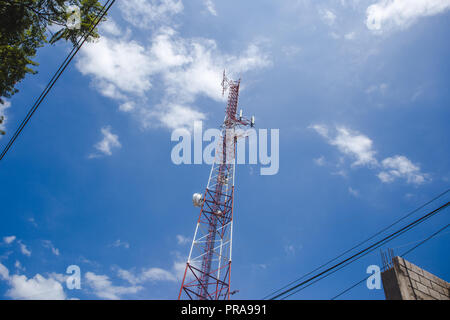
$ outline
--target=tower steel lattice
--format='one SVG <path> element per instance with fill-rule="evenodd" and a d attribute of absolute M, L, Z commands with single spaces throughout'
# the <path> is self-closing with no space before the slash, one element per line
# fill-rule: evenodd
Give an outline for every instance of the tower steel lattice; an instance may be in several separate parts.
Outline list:
<path fill-rule="evenodd" d="M 233 216 L 236 145 L 239 134 L 236 129 L 254 125 L 254 117 L 250 119 L 242 118 L 242 111 L 237 115 L 240 80 L 234 81 L 227 78 L 224 71 L 222 86 L 224 95 L 226 89 L 228 89 L 228 98 L 224 121 L 221 127 L 221 138 L 216 149 L 215 160 L 212 166 L 207 186 L 204 194 L 194 194 L 193 203 L 201 208 L 189 254 L 179 294 L 178 299 L 205 300 L 230 299 L 230 291 L 231 277 Z"/>

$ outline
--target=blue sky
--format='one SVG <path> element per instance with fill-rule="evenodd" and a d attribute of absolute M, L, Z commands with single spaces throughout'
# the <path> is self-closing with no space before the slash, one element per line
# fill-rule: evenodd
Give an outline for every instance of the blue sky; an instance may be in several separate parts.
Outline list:
<path fill-rule="evenodd" d="M 280 169 L 277 175 L 260 176 L 259 165 L 238 165 L 234 213 L 232 284 L 236 299 L 258 299 L 325 262 L 448 188 L 450 176 L 448 139 L 450 54 L 450 2 L 446 0 L 393 0 L 267 1 L 168 0 L 160 1 L 118 0 L 101 30 L 102 39 L 84 47 L 56 85 L 0 165 L 0 195 L 2 219 L 0 226 L 0 297 L 4 299 L 48 298 L 111 299 L 176 299 L 198 213 L 191 201 L 193 192 L 203 192 L 209 175 L 209 165 L 174 165 L 171 160 L 171 131 L 179 127 L 191 128 L 194 120 L 203 120 L 206 129 L 220 126 L 225 105 L 220 86 L 223 68 L 234 78 L 242 77 L 240 104 L 246 114 L 255 114 L 258 128 L 280 129 Z M 6 118 L 6 135 L 0 141 L 4 145 L 71 47 L 61 43 L 38 50 L 39 73 L 20 82 L 19 91 L 0 111 Z M 367 266 L 381 263 L 378 251 L 296 295 L 295 299 L 328 299 L 365 276 Z M 422 246 L 406 258 L 444 279 L 450 280 L 449 232 Z M 399 254 L 449 222 L 448 209 L 388 245 Z M 79 265 L 82 275 L 81 290 L 68 290 L 64 282 L 68 265 Z M 368 290 L 364 284 L 344 295 L 348 299 L 385 299 L 382 290 Z M 428 206 L 411 218 L 427 212 Z"/>

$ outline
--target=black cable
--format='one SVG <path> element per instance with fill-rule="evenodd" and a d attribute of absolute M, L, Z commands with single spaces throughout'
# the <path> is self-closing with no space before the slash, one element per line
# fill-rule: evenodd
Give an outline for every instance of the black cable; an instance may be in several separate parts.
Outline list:
<path fill-rule="evenodd" d="M 70 63 L 81 48 L 87 39 L 95 29 L 100 22 L 104 17 L 111 7 L 114 4 L 115 0 L 108 0 L 100 11 L 91 25 L 91 27 L 77 42 L 77 43 L 53 76 L 32 107 L 29 111 L 24 119 L 21 123 L 16 131 L 0 155 L 0 160 L 2 160 L 23 129 L 47 95 L 61 75 L 65 70 Z"/>
<path fill-rule="evenodd" d="M 414 250 L 440 233 L 450 226 L 450 224 L 447 224 L 447 225 L 437 231 L 425 239 L 415 246 L 404 253 L 399 256 L 402 257 L 403 257 L 410 253 L 410 252 Z M 332 298 L 330 299 L 333 300 L 344 294 L 360 284 L 369 278 L 372 275 L 370 275 L 368 276 L 356 283 L 351 286 Z M 383 270 L 381 271 L 384 271 L 384 267 Z"/>
<path fill-rule="evenodd" d="M 403 257 L 410 253 L 410 252 L 414 250 L 418 247 L 422 245 L 426 242 L 428 241 L 444 230 L 450 226 L 450 224 L 447 224 L 447 225 L 436 232 L 432 234 L 432 235 L 425 239 L 421 242 L 401 255 L 399 256 Z"/>
<path fill-rule="evenodd" d="M 0 160 L 2 159 L 22 130 L 24 126 L 28 120 L 26 119 L 30 118 L 38 102 L 42 98 L 44 94 L 49 88 L 51 84 L 55 79 L 60 71 L 64 66 L 73 53 L 77 48 L 79 46 L 80 42 L 85 36 L 89 36 L 91 30 L 87 30 L 85 34 L 80 37 L 77 42 L 73 47 L 71 51 L 64 60 L 61 64 L 58 69 L 48 83 L 32 107 L 29 111 L 8 143 L 1 155 Z M 98 21 L 97 20 L 105 8 L 108 4 L 110 0 L 108 0 L 102 8 L 102 9 L 97 15 L 94 21 Z"/>
<path fill-rule="evenodd" d="M 349 249 L 332 259 L 323 264 L 311 271 L 305 274 L 299 278 L 295 280 L 275 291 L 265 296 L 263 300 L 275 294 L 297 282 L 303 279 L 313 273 L 319 270 L 325 266 L 336 260 L 365 243 L 369 241 L 398 223 L 409 217 L 413 214 L 441 197 L 449 192 L 450 192 L 450 188 L 440 194 L 419 207 L 413 210 L 391 224 L 360 243 Z"/>
<path fill-rule="evenodd" d="M 371 275 L 369 275 L 367 276 L 361 280 L 345 290 L 340 293 L 329 300 L 334 300 L 340 296 L 346 293 L 355 287 L 367 280 Z"/>
<path fill-rule="evenodd" d="M 103 18 L 104 14 L 102 14 L 104 10 L 110 1 L 108 0 L 97 15 L 93 22 L 97 21 L 93 28 L 87 30 L 85 34 L 78 39 L 76 45 L 72 49 L 58 69 L 53 76 L 32 107 L 29 111 L 24 119 L 21 123 L 13 136 L 10 140 L 0 156 L 0 160 L 2 160 L 6 153 L 20 134 L 24 127 L 36 110 L 40 103 L 39 101 L 43 100 L 48 92 L 56 81 L 60 74 L 64 71 L 66 63 L 70 63 L 69 59 L 71 60 L 71 56 L 77 49 L 81 47 L 80 42 L 82 39 L 86 39 L 95 28 L 99 22 Z"/>
<path fill-rule="evenodd" d="M 54 80 L 57 75 L 77 48 L 79 45 L 81 40 L 86 36 L 86 37 L 90 35 L 91 30 L 87 30 L 84 35 L 80 36 L 80 37 L 77 41 L 77 43 L 73 46 L 71 51 L 67 56 L 63 62 L 61 64 L 58 69 L 50 80 L 47 85 L 41 93 L 37 100 L 36 100 L 34 104 L 27 114 L 25 118 L 21 123 L 13 136 L 10 140 L 7 145 L 8 150 L 9 148 L 17 137 L 19 133 L 19 129 L 24 126 L 24 124 L 27 118 L 29 118 L 32 111 L 35 107 L 37 103 L 48 89 L 51 84 Z M 111 0 L 107 0 L 107 1 L 95 18 L 94 21 L 98 21 L 97 20 L 100 16 L 110 1 Z"/>
<path fill-rule="evenodd" d="M 112 5 L 112 2 L 108 8 L 104 11 L 110 0 L 108 0 L 105 4 L 102 9 L 97 15 L 94 21 L 97 21 L 86 33 L 78 40 L 76 45 L 72 49 L 64 61 L 60 66 L 54 75 L 32 107 L 25 118 L 19 126 L 15 133 L 5 148 L 0 156 L 1 161 L 5 155 L 12 145 L 40 104 L 63 72 L 76 54 L 89 36 L 92 32 L 97 26 Z M 80 45 L 80 43 L 83 38 L 83 40 Z"/>
<path fill-rule="evenodd" d="M 363 256 L 371 252 L 370 250 L 373 248 L 375 249 L 380 245 L 388 242 L 404 232 L 408 231 L 408 230 L 424 221 L 430 217 L 436 214 L 443 209 L 450 205 L 450 202 L 447 203 L 432 211 L 423 216 L 404 227 L 391 234 L 368 247 L 360 251 L 348 258 L 338 263 L 314 276 L 286 290 L 270 299 L 272 300 L 276 299 L 306 284 L 319 277 L 332 271 L 338 267 L 348 262 L 352 263 Z M 301 288 L 296 291 L 297 292 L 301 290 Z"/>
<path fill-rule="evenodd" d="M 358 260 L 363 257 L 372 252 L 376 249 L 391 241 L 399 236 L 404 233 L 408 231 L 414 227 L 418 225 L 418 223 L 408 227 L 392 238 L 387 240 L 383 242 L 383 240 L 379 243 L 376 246 L 355 259 L 348 262 L 336 269 L 328 273 L 305 286 L 298 289 L 292 293 L 282 298 L 282 300 L 283 300 L 305 289 L 315 283 L 321 280 L 342 269 L 348 265 Z M 427 217 L 423 220 L 419 222 L 421 223 L 432 217 L 432 216 L 443 208 L 439 208 L 434 214 Z"/>

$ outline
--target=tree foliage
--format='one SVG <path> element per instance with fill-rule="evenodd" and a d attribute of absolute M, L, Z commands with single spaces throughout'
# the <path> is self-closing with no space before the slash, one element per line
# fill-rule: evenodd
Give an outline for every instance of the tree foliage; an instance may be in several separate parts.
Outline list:
<path fill-rule="evenodd" d="M 16 85 L 28 74 L 36 74 L 32 67 L 39 65 L 33 59 L 36 55 L 37 49 L 48 43 L 53 44 L 62 39 L 70 42 L 75 46 L 79 37 L 89 31 L 102 8 L 101 3 L 97 0 L 0 0 L 0 103 L 3 103 L 2 97 L 9 98 L 18 91 Z M 69 10 L 74 6 L 80 8 L 81 23 L 79 28 L 69 28 L 67 20 L 74 13 Z M 93 30 L 89 42 L 99 37 L 97 30 Z"/>

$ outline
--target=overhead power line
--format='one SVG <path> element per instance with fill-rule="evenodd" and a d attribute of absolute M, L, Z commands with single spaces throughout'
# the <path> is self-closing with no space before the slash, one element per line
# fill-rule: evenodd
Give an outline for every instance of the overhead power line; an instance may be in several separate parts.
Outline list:
<path fill-rule="evenodd" d="M 400 257 L 404 257 L 405 256 L 425 243 L 436 236 L 450 226 L 450 224 L 447 224 L 447 225 L 437 231 L 425 239 L 421 241 L 417 245 L 400 255 Z M 356 287 L 360 284 L 367 280 L 372 275 L 368 275 L 348 288 L 338 294 L 332 298 L 330 300 L 334 300 L 339 297 Z M 383 266 L 382 272 L 386 270 Z"/>
<path fill-rule="evenodd" d="M 83 35 L 78 40 L 76 44 L 55 73 L 47 85 L 33 105 L 20 125 L 5 147 L 0 155 L 0 160 L 2 160 L 5 156 L 35 112 L 47 95 L 61 75 L 65 70 L 91 34 L 102 20 L 116 0 L 108 0 L 105 4 L 92 23 L 89 30 Z"/>
<path fill-rule="evenodd" d="M 417 240 L 403 244 L 394 247 L 390 247 L 390 249 L 395 250 L 401 248 L 407 247 L 413 244 L 416 244 L 423 241 L 424 240 L 428 238 L 423 239 L 423 238 L 419 240 Z M 439 236 L 443 236 L 447 234 L 450 234 L 450 231 L 448 231 L 444 233 L 440 233 Z"/>
<path fill-rule="evenodd" d="M 362 241 L 356 245 L 342 253 L 326 262 L 313 270 L 305 274 L 299 278 L 289 283 L 275 291 L 265 296 L 263 300 L 268 298 L 272 296 L 286 288 L 296 283 L 310 275 L 326 266 L 342 257 L 348 253 L 361 246 L 395 225 L 409 217 L 421 209 L 437 200 L 443 196 L 450 192 L 450 188 L 443 192 L 417 208 L 409 212 L 405 215 L 379 231 L 368 238 Z"/>
<path fill-rule="evenodd" d="M 450 224 L 447 224 L 447 225 L 440 229 L 436 232 L 434 233 L 430 236 L 422 241 L 418 244 L 401 255 L 399 256 L 403 257 L 410 253 L 411 252 L 425 243 L 437 235 L 441 232 L 443 231 L 450 226 Z"/>
<path fill-rule="evenodd" d="M 301 284 L 298 285 L 299 288 L 295 291 L 283 297 L 282 299 L 285 299 L 303 290 L 317 282 L 342 269 L 348 265 L 358 260 L 363 257 L 390 241 L 396 238 L 405 232 L 409 231 L 411 229 L 434 215 L 446 207 L 450 204 L 450 201 L 448 203 L 433 211 L 396 232 L 381 240 L 376 243 L 368 248 L 363 250 L 351 257 L 336 265 L 321 273 L 316 276 L 311 278 L 304 282 L 305 284 L 314 278 L 318 278 L 313 281 L 304 286 Z M 360 256 L 354 257 L 360 254 Z M 370 248 L 367 252 L 366 250 Z M 320 278 L 316 277 L 321 276 Z M 339 268 L 335 267 L 339 266 Z"/>
<path fill-rule="evenodd" d="M 450 205 L 450 202 L 447 203 L 417 219 L 406 226 L 400 229 L 378 241 L 366 248 L 356 253 L 350 257 L 317 274 L 298 284 L 293 286 L 271 298 L 273 300 L 285 296 L 283 299 L 288 297 L 302 290 L 307 287 L 301 287 L 307 284 L 314 280 L 318 281 L 324 278 L 366 255 L 379 247 L 392 240 L 433 216 Z M 286 294 L 291 293 L 288 295 Z"/>
<path fill-rule="evenodd" d="M 385 242 L 380 244 L 368 251 L 363 254 L 357 258 L 353 260 L 351 260 L 340 266 L 339 268 L 335 269 L 328 273 L 300 288 L 286 296 L 281 299 L 283 300 L 303 290 L 317 282 L 327 277 L 344 268 L 348 265 L 371 253 L 372 252 L 376 249 L 381 247 L 381 246 L 394 239 L 411 229 L 416 225 L 409 227 L 408 229 L 403 231 L 399 234 Z M 357 283 L 359 284 L 363 281 L 366 280 L 369 276 Z M 432 216 L 428 217 L 424 220 L 422 222 L 431 217 Z"/>

